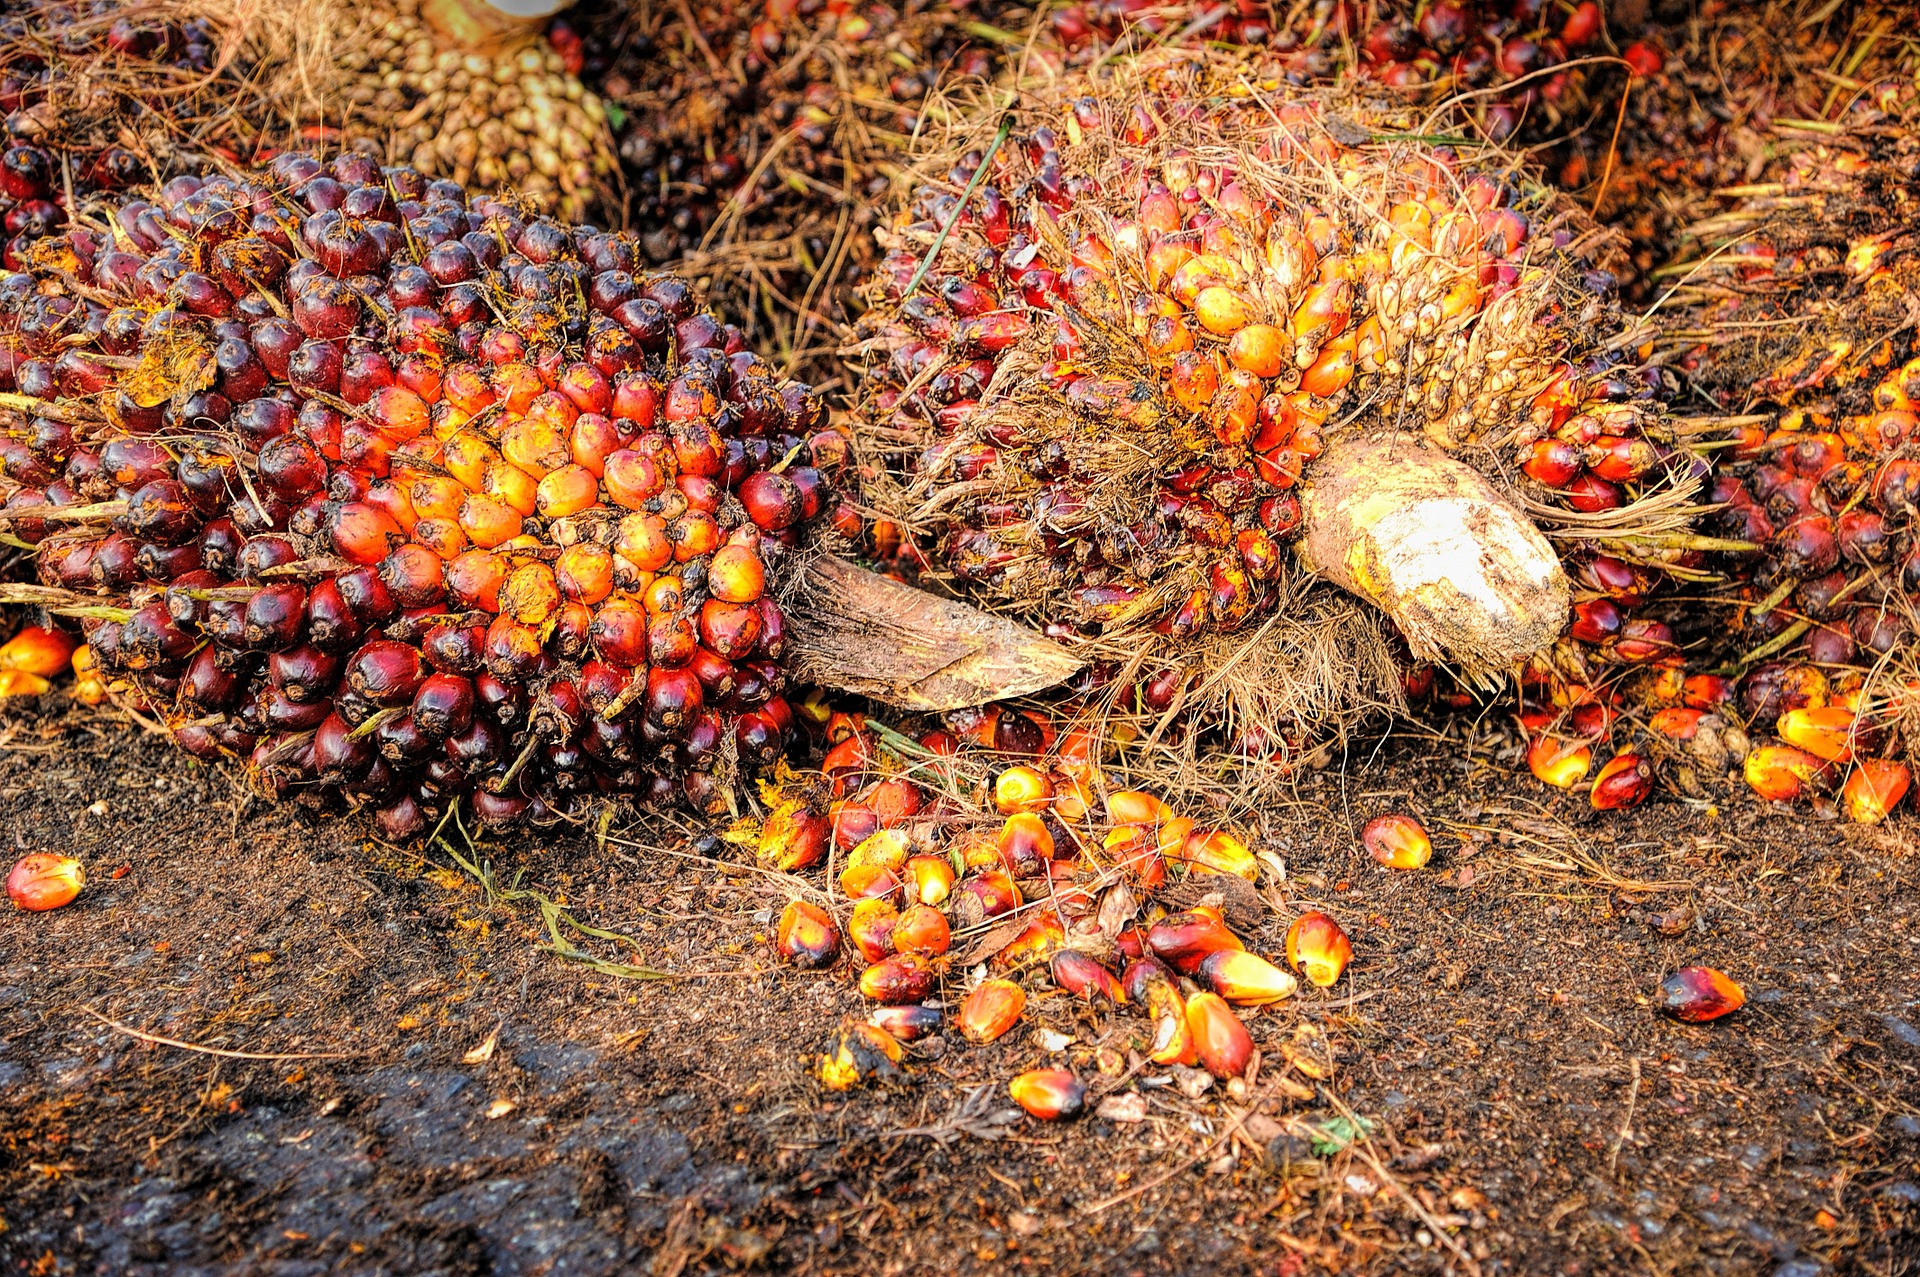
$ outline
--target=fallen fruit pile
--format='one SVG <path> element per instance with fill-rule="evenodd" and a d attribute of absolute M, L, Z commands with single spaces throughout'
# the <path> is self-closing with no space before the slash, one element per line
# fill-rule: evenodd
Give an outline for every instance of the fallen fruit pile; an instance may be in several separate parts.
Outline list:
<path fill-rule="evenodd" d="M 14 392 L 2 400 L 10 530 L 34 547 L 41 587 L 11 587 L 17 597 L 81 619 L 88 639 L 73 665 L 122 686 L 196 755 L 239 755 L 275 794 L 375 808 L 388 837 L 411 837 L 460 795 L 485 822 L 566 819 L 592 795 L 685 796 L 700 810 L 724 809 L 735 774 L 773 762 L 792 727 L 779 664 L 785 620 L 770 591 L 787 553 L 825 503 L 846 447 L 805 385 L 777 379 L 672 276 L 638 274 L 632 239 L 520 214 L 509 204 L 350 153 L 328 164 L 288 155 L 252 178 L 174 178 L 155 197 L 114 205 L 111 233 L 74 230 L 3 282 Z"/>

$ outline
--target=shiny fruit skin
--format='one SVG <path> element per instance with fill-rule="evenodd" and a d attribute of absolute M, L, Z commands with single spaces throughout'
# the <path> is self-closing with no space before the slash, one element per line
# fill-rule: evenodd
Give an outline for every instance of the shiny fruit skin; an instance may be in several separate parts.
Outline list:
<path fill-rule="evenodd" d="M 85 869 L 77 859 L 52 853 L 36 853 L 24 857 L 13 866 L 6 881 L 7 894 L 17 908 L 27 911 L 44 911 L 60 908 L 72 902 L 84 887 L 86 879 Z"/>
<path fill-rule="evenodd" d="M 1289 962 L 1316 986 L 1326 988 L 1338 982 L 1353 954 L 1350 940 L 1335 920 L 1321 912 L 1309 912 L 1296 919 L 1287 933 L 1285 948 Z"/>
<path fill-rule="evenodd" d="M 1031 1116 L 1043 1120 L 1069 1119 L 1081 1113 L 1085 1107 L 1086 1089 L 1069 1070 L 1058 1068 L 1043 1068 L 1022 1073 L 1009 1081 L 1008 1090 L 1010 1097 Z"/>
<path fill-rule="evenodd" d="M 1661 1011 L 1684 1022 L 1701 1023 L 1717 1019 L 1739 1009 L 1747 1001 L 1743 988 L 1717 969 L 1706 967 L 1687 967 L 1676 971 L 1660 983 L 1658 1006 Z"/>
<path fill-rule="evenodd" d="M 1388 868 L 1407 870 L 1423 868 L 1432 856 L 1431 840 L 1420 823 L 1411 816 L 1395 813 L 1374 818 L 1362 829 L 1362 841 L 1376 862 Z"/>

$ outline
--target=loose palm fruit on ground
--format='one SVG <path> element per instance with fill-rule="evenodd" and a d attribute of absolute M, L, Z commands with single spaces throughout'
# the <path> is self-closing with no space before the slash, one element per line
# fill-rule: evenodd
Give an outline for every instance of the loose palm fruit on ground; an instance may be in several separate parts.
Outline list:
<path fill-rule="evenodd" d="M 900 1042 L 916 1041 L 939 1031 L 944 1022 L 944 1017 L 938 1008 L 916 1005 L 879 1007 L 869 1013 L 869 1023 L 885 1031 Z"/>
<path fill-rule="evenodd" d="M 1863 759 L 1854 765 L 1842 787 L 1841 800 L 1848 817 L 1857 823 L 1880 824 L 1900 803 L 1911 785 L 1911 771 L 1907 763 L 1886 759 Z"/>
<path fill-rule="evenodd" d="M 831 916 L 823 909 L 808 902 L 795 900 L 789 903 L 779 920 L 776 938 L 776 948 L 782 957 L 802 967 L 817 968 L 830 965 L 837 959 L 839 948 L 839 935 Z"/>
<path fill-rule="evenodd" d="M 868 1080 L 890 1081 L 900 1076 L 899 1066 L 903 1053 L 899 1042 L 883 1029 L 870 1024 L 848 1019 L 829 1035 L 822 1049 L 814 1058 L 814 1070 L 822 1085 L 832 1091 L 847 1091 Z"/>
<path fill-rule="evenodd" d="M 1257 955 L 1239 950 L 1224 950 L 1209 955 L 1201 961 L 1196 971 L 1196 981 L 1233 1005 L 1257 1006 L 1285 999 L 1298 991 L 1296 978 Z"/>
<path fill-rule="evenodd" d="M 85 884 L 86 876 L 83 866 L 76 859 L 51 853 L 37 853 L 22 858 L 12 868 L 6 880 L 6 889 L 9 898 L 18 909 L 29 911 L 44 911 L 63 907 L 75 899 Z"/>
<path fill-rule="evenodd" d="M 1086 1089 L 1069 1070 L 1060 1068 L 1043 1068 L 1022 1073 L 1009 1081 L 1008 1090 L 1012 1099 L 1030 1115 L 1043 1120 L 1055 1120 L 1075 1117 L 1084 1109 Z"/>
<path fill-rule="evenodd" d="M 1397 869 L 1418 869 L 1424 867 L 1432 857 L 1432 840 L 1417 820 L 1404 814 L 1390 814 L 1371 819 L 1362 829 L 1362 841 L 1371 856 L 1382 866 Z"/>
<path fill-rule="evenodd" d="M 1287 933 L 1285 948 L 1289 963 L 1312 983 L 1324 989 L 1337 983 L 1352 957 L 1352 946 L 1348 937 L 1335 921 L 1323 913 L 1309 912 L 1295 920 Z"/>
<path fill-rule="evenodd" d="M 956 1017 L 956 1023 L 965 1037 L 971 1042 L 982 1044 L 996 1040 L 1015 1027 L 1026 1004 L 1026 993 L 1016 982 L 1003 979 L 992 979 L 983 982 L 970 991 L 962 1002 Z"/>
<path fill-rule="evenodd" d="M 1639 805 L 1652 792 L 1653 774 L 1651 763 L 1641 754 L 1629 751 L 1614 755 L 1597 773 L 1590 791 L 1590 803 L 1596 810 L 1618 810 Z"/>
<path fill-rule="evenodd" d="M 731 583 L 750 552 L 770 581 L 827 499 L 827 477 L 811 463 L 825 416 L 808 388 L 773 375 L 730 329 L 698 311 L 684 281 L 640 271 L 632 239 L 522 214 L 505 203 L 349 152 L 327 164 L 290 154 L 251 176 L 173 179 L 156 197 L 109 206 L 114 235 L 72 231 L 32 271 L 4 277 L 17 302 L 0 427 L 34 440 L 6 468 L 22 486 L 8 520 L 35 548 L 42 588 L 79 613 L 100 675 L 134 686 L 193 753 L 241 755 L 270 794 L 376 810 L 388 838 L 413 837 L 453 800 L 469 802 L 482 823 L 573 818 L 600 801 L 684 799 L 705 813 L 725 809 L 738 774 L 771 766 L 796 725 L 783 691 L 784 616 L 771 591 L 749 605 L 712 596 L 707 571 L 724 548 Z M 12 519 L 27 492 L 56 518 Z M 809 819 L 796 862 L 821 845 Z"/>
<path fill-rule="evenodd" d="M 42 678 L 51 678 L 68 668 L 78 644 L 77 638 L 65 630 L 31 625 L 23 628 L 0 646 L 0 671 L 15 671 Z"/>
<path fill-rule="evenodd" d="M 948 153 L 923 157 L 929 180 L 891 223 L 858 347 L 870 369 L 859 417 L 888 471 L 867 485 L 888 526 L 930 530 L 911 550 L 876 523 L 862 548 L 914 571 L 920 564 L 1074 642 L 1147 651 L 1140 677 L 1122 688 L 1097 660 L 1083 683 L 1111 704 L 1163 714 L 1181 694 L 1183 669 L 1206 670 L 1246 644 L 1250 620 L 1303 609 L 1312 595 L 1295 559 L 1381 608 L 1421 658 L 1445 656 L 1473 675 L 1508 670 L 1559 638 L 1569 618 L 1568 578 L 1539 528 L 1450 452 L 1485 458 L 1495 472 L 1561 432 L 1629 454 L 1619 482 L 1589 475 L 1585 454 L 1533 489 L 1543 505 L 1622 510 L 1688 462 L 1645 435 L 1660 415 L 1601 336 L 1624 327 L 1600 270 L 1547 194 L 1508 186 L 1492 154 L 1344 144 L 1323 99 L 1260 80 L 1257 61 L 1169 54 L 1126 60 L 1108 81 L 1065 80 L 974 129 Z M 1249 721 L 1285 721 L 1294 736 L 1310 735 L 1319 711 L 1268 706 Z M 1327 689 L 1308 660 L 1270 680 Z M 1206 697 L 1262 693 L 1203 678 Z M 1279 730 L 1257 744 L 1262 756 L 1286 747 Z M 1466 447 L 1499 436 L 1500 454 Z"/>
<path fill-rule="evenodd" d="M 1659 1009 L 1677 1019 L 1688 1022 L 1704 1022 L 1714 1020 L 1739 1009 L 1747 999 L 1741 986 L 1718 970 L 1707 967 L 1687 967 L 1679 970 L 1663 980 L 1659 988 Z"/>
<path fill-rule="evenodd" d="M 1241 1077 L 1250 1062 L 1254 1047 L 1250 1034 L 1224 1000 L 1215 993 L 1203 992 L 1186 999 L 1186 1020 L 1200 1064 L 1217 1078 Z"/>

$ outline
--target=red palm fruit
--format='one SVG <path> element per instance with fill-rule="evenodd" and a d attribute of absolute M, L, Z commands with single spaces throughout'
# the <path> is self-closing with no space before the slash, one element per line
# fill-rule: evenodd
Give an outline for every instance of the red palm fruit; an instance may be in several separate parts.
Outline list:
<path fill-rule="evenodd" d="M 1207 956 L 1215 952 L 1244 949 L 1242 942 L 1218 919 L 1199 912 L 1190 911 L 1186 913 L 1170 915 L 1153 924 L 1146 936 L 1149 951 L 1184 975 L 1193 973 Z"/>
<path fill-rule="evenodd" d="M 1009 1081 L 1008 1090 L 1010 1097 L 1028 1114 L 1042 1120 L 1069 1119 L 1079 1115 L 1085 1108 L 1086 1090 L 1070 1071 L 1062 1068 L 1042 1068 L 1021 1073 Z"/>
<path fill-rule="evenodd" d="M 1054 910 L 1045 910 L 1035 917 L 1025 930 L 995 956 L 994 961 L 996 965 L 1009 968 L 1044 959 L 1059 948 L 1065 937 L 1064 927 Z"/>
<path fill-rule="evenodd" d="M 699 617 L 699 630 L 702 644 L 722 657 L 737 661 L 751 657 L 762 634 L 761 611 L 754 605 L 727 603 L 711 597 L 702 606 Z"/>
<path fill-rule="evenodd" d="M 1829 765 L 1813 754 L 1789 745 L 1761 745 L 1752 750 L 1745 759 L 1743 770 L 1748 785 L 1760 796 L 1771 801 L 1784 802 L 1824 789 L 1828 783 Z"/>
<path fill-rule="evenodd" d="M 1119 981 L 1106 967 L 1090 956 L 1076 949 L 1062 948 L 1053 954 L 1049 966 L 1051 978 L 1057 987 L 1086 1001 L 1103 1000 L 1114 1005 L 1125 1002 L 1127 997 Z"/>
<path fill-rule="evenodd" d="M 939 1031 L 943 1024 L 943 1016 L 938 1008 L 914 1005 L 879 1007 L 869 1013 L 869 1023 L 886 1032 L 901 1042 L 911 1042 L 925 1038 Z"/>
<path fill-rule="evenodd" d="M 335 552 L 352 564 L 369 565 L 382 561 L 396 544 L 404 543 L 405 535 L 397 522 L 385 511 L 363 502 L 350 502 L 333 512 L 329 532 Z"/>
<path fill-rule="evenodd" d="M 1596 774 L 1590 793 L 1590 803 L 1596 810 L 1617 810 L 1638 806 L 1651 793 L 1653 782 L 1652 766 L 1644 756 L 1634 752 L 1624 752 L 1613 756 Z"/>
<path fill-rule="evenodd" d="M 1583 465 L 1578 449 L 1570 443 L 1559 439 L 1550 438 L 1536 441 L 1521 468 L 1529 477 L 1549 488 L 1563 489 L 1581 473 Z"/>
<path fill-rule="evenodd" d="M 1690 741 L 1698 734 L 1700 720 L 1706 716 L 1705 710 L 1675 705 L 1658 711 L 1649 718 L 1649 730 L 1659 735 L 1678 741 Z"/>
<path fill-rule="evenodd" d="M 893 930 L 893 948 L 900 953 L 936 957 L 947 952 L 951 942 L 950 924 L 938 909 L 925 904 L 915 904 L 902 913 Z"/>
<path fill-rule="evenodd" d="M 904 866 L 910 897 L 922 905 L 938 907 L 950 896 L 956 881 L 956 877 L 952 861 L 945 856 L 920 855 L 909 858 Z"/>
<path fill-rule="evenodd" d="M 1528 749 L 1529 768 L 1538 779 L 1557 788 L 1570 789 L 1583 779 L 1591 768 L 1592 750 L 1586 743 L 1563 740 L 1550 735 L 1542 734 L 1534 738 Z"/>
<path fill-rule="evenodd" d="M 899 1005 L 923 1001 L 933 991 L 934 971 L 926 960 L 916 955 L 895 955 L 875 963 L 863 971 L 859 979 L 860 993 L 870 1000 L 889 1005 Z"/>
<path fill-rule="evenodd" d="M 14 671 L 49 678 L 61 673 L 68 665 L 78 645 L 78 639 L 65 631 L 30 625 L 24 627 L 5 643 L 0 645 L 0 671 Z"/>
<path fill-rule="evenodd" d="M 349 659 L 346 669 L 346 684 L 355 692 L 373 704 L 384 707 L 404 706 L 410 704 L 424 678 L 420 653 L 413 646 L 379 638 L 364 645 Z"/>
<path fill-rule="evenodd" d="M 1107 802 L 1107 815 L 1111 823 L 1118 826 L 1158 826 L 1172 816 L 1171 810 L 1161 799 L 1143 791 L 1119 791 L 1109 795 Z"/>
<path fill-rule="evenodd" d="M 989 870 L 974 874 L 963 881 L 953 899 L 955 920 L 965 927 L 975 926 L 984 921 L 1010 913 L 1022 903 L 1021 893 L 1013 880 L 1004 873 Z"/>
<path fill-rule="evenodd" d="M 411 702 L 410 714 L 414 725 L 428 738 L 437 740 L 460 735 L 468 730 L 472 722 L 475 705 L 475 694 L 472 680 L 460 675 L 436 672 L 423 679 Z"/>
<path fill-rule="evenodd" d="M 1045 775 L 1031 766 L 1017 765 L 1005 770 L 995 779 L 994 797 L 997 810 L 1004 815 L 1042 811 L 1049 805 L 1053 796 L 1052 785 Z"/>
<path fill-rule="evenodd" d="M 35 853 L 22 858 L 12 868 L 6 880 L 7 895 L 17 908 L 26 911 L 45 911 L 62 907 L 72 902 L 84 886 L 86 880 L 85 867 L 76 859 L 51 853 Z"/>
<path fill-rule="evenodd" d="M 553 575 L 560 593 L 567 599 L 590 606 L 600 603 L 612 593 L 614 585 L 614 561 L 612 553 L 605 547 L 593 542 L 580 542 L 561 551 L 554 564 Z"/>
<path fill-rule="evenodd" d="M 1330 987 L 1338 981 L 1352 957 L 1351 942 L 1336 922 L 1324 913 L 1310 912 L 1296 919 L 1288 931 L 1285 948 L 1289 963 L 1318 987 Z"/>
<path fill-rule="evenodd" d="M 1196 974 L 1197 982 L 1235 1005 L 1263 1005 L 1292 996 L 1297 990 L 1297 982 L 1293 976 L 1257 955 L 1240 950 L 1224 950 L 1207 955 L 1199 964 Z"/>
<path fill-rule="evenodd" d="M 761 471 L 748 477 L 740 486 L 738 495 L 754 525 L 764 531 L 779 531 L 796 525 L 803 519 L 801 490 L 787 476 L 767 471 Z"/>
<path fill-rule="evenodd" d="M 779 918 L 774 945 L 781 957 L 804 968 L 817 969 L 831 965 L 838 956 L 839 936 L 831 915 L 818 906 L 805 901 L 796 900 L 789 903 Z"/>
<path fill-rule="evenodd" d="M 759 855 L 772 868 L 783 873 L 811 867 L 825 857 L 830 833 L 827 817 L 805 807 L 790 808 L 783 805 L 772 813 L 763 826 L 759 842 Z"/>
<path fill-rule="evenodd" d="M 1663 1012 L 1685 1022 L 1700 1023 L 1717 1019 L 1740 1009 L 1747 999 L 1742 987 L 1720 971 L 1709 967 L 1688 967 L 1677 970 L 1660 983 L 1658 1007 Z"/>
<path fill-rule="evenodd" d="M 1026 1003 L 1026 993 L 1018 983 L 1004 979 L 989 979 L 973 989 L 962 1002 L 954 1020 L 967 1040 L 979 1045 L 992 1042 L 1011 1030 L 1018 1021 Z"/>
<path fill-rule="evenodd" d="M 472 550 L 460 554 L 445 565 L 444 574 L 449 594 L 463 605 L 491 612 L 498 611 L 498 594 L 506 579 L 507 565 L 503 558 L 481 550 Z"/>
<path fill-rule="evenodd" d="M 924 805 L 924 795 L 915 783 L 903 777 L 893 777 L 876 783 L 862 797 L 872 807 L 882 828 L 891 829 L 902 824 L 920 812 Z"/>
<path fill-rule="evenodd" d="M 1383 866 L 1396 869 L 1417 869 L 1426 865 L 1432 856 L 1431 840 L 1419 822 L 1410 816 L 1396 813 L 1374 818 L 1362 828 L 1362 841 L 1373 858 Z"/>
<path fill-rule="evenodd" d="M 1020 812 L 1008 817 L 996 838 L 996 846 L 1008 871 L 1019 876 L 1033 876 L 1041 872 L 1045 863 L 1053 858 L 1056 841 L 1041 817 L 1031 812 Z"/>
<path fill-rule="evenodd" d="M 1186 1000 L 1186 1021 L 1200 1065 L 1217 1078 L 1241 1077 L 1250 1062 L 1254 1048 L 1251 1036 L 1226 1002 L 1218 994 L 1202 992 Z"/>
<path fill-rule="evenodd" d="M 1841 791 L 1842 804 L 1849 818 L 1856 823 L 1877 824 L 1884 820 L 1906 795 L 1911 782 L 1911 772 L 1906 764 L 1894 759 L 1859 759 L 1849 773 Z"/>

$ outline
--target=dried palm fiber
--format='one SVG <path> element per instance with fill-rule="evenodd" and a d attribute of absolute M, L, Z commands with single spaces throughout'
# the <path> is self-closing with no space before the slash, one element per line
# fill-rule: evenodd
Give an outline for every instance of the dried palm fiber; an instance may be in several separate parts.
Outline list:
<path fill-rule="evenodd" d="M 1034 89 L 1003 114 L 994 102 L 923 151 L 912 202 L 895 216 L 855 353 L 869 363 L 856 431 L 872 471 L 862 498 L 880 520 L 865 527 L 851 510 L 836 524 L 875 553 L 924 562 L 929 572 L 1085 646 L 1107 702 L 1162 717 L 1179 708 L 1223 716 L 1261 751 L 1283 737 L 1310 738 L 1353 671 L 1388 671 L 1389 660 L 1343 655 L 1336 673 L 1307 665 L 1296 638 L 1267 661 L 1250 654 L 1290 629 L 1275 605 L 1313 592 L 1302 571 L 1336 582 L 1381 609 L 1419 659 L 1446 659 L 1470 679 L 1495 680 L 1551 647 L 1567 623 L 1568 581 L 1547 539 L 1499 489 L 1531 486 L 1512 464 L 1548 442 L 1570 450 L 1570 473 L 1555 475 L 1573 515 L 1607 525 L 1568 543 L 1577 558 L 1604 544 L 1660 565 L 1692 552 L 1638 533 L 1639 493 L 1694 469 L 1645 435 L 1661 414 L 1621 362 L 1624 327 L 1601 269 L 1606 238 L 1491 147 L 1454 150 L 1407 137 L 1413 114 L 1361 97 L 1289 90 L 1246 54 L 1158 53 Z M 1399 687 L 1383 678 L 1359 698 L 1397 704 Z M 1395 491 L 1429 517 L 1423 526 L 1379 491 Z M 1551 488 L 1535 486 L 1542 521 L 1554 521 Z M 1672 496 L 1650 502 L 1671 523 Z"/>
<path fill-rule="evenodd" d="M 268 6 L 231 0 L 145 0 L 129 5 L 43 3 L 29 6 L 8 18 L 0 61 L 11 77 L 9 132 L 56 152 L 56 192 L 117 189 L 133 179 L 157 181 L 211 161 L 248 162 L 300 145 L 360 150 L 490 190 L 519 191 L 539 209 L 577 217 L 603 204 L 615 170 L 602 108 L 536 29 L 505 23 L 485 0 L 400 0 L 363 6 L 332 0 Z"/>
<path fill-rule="evenodd" d="M 766 591 L 826 496 L 824 475 L 847 450 L 808 387 L 774 377 L 732 330 L 699 311 L 685 282 L 638 269 L 632 238 L 526 215 L 512 204 L 349 151 L 326 165 L 295 153 L 235 176 L 175 177 L 149 201 L 105 202 L 0 285 L 0 329 L 30 391 L 3 397 L 8 533 L 33 547 L 38 586 L 0 585 L 0 601 L 37 603 L 85 625 L 90 663 L 194 754 L 241 756 L 269 793 L 315 804 L 371 807 L 390 837 L 410 836 L 453 800 L 468 801 L 484 821 L 580 819 L 603 800 L 685 798 L 704 811 L 727 809 L 736 772 L 772 762 L 793 725 L 782 691 L 783 614 Z"/>
<path fill-rule="evenodd" d="M 592 0 L 571 22 L 586 42 L 589 74 L 619 110 L 630 184 L 630 216 L 656 260 L 710 281 L 709 300 L 736 322 L 827 371 L 830 325 L 861 308 L 855 286 L 876 261 L 869 232 L 904 171 L 899 158 L 919 134 L 948 127 L 948 92 L 972 80 L 1054 76 L 1119 52 L 1160 43 L 1246 42 L 1270 54 L 1279 73 L 1298 83 L 1329 83 L 1358 73 L 1413 102 L 1459 101 L 1447 119 L 1502 136 L 1523 125 L 1528 136 L 1572 130 L 1610 91 L 1593 4 L 1535 14 L 1525 3 L 1313 5 L 1178 3 L 1035 7 L 992 0 L 895 4 L 772 0 L 760 5 L 674 4 L 651 0 Z"/>

